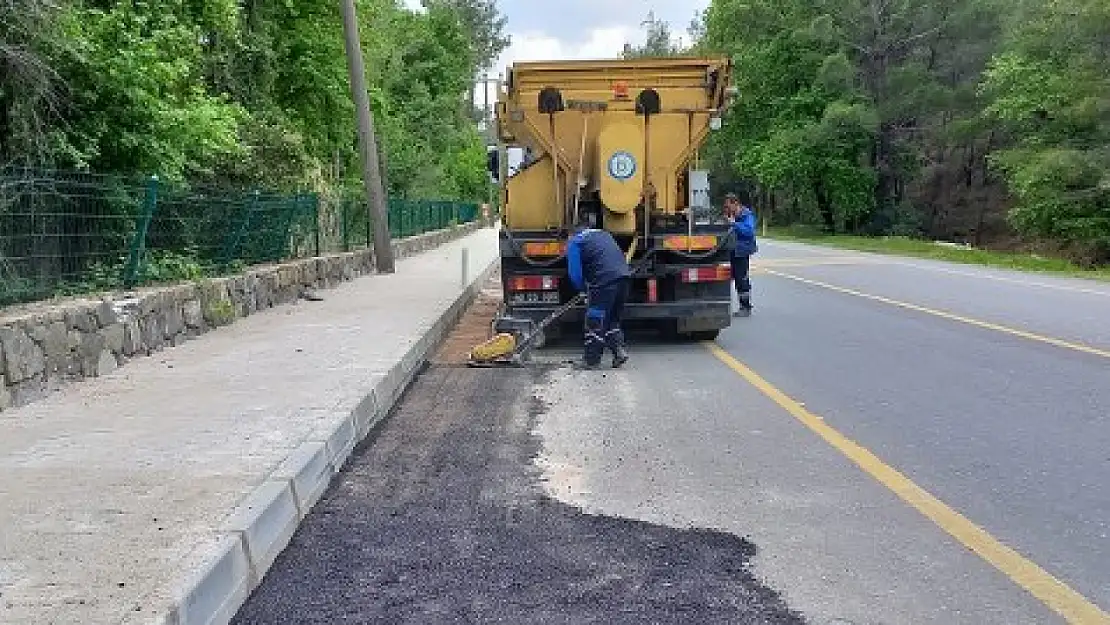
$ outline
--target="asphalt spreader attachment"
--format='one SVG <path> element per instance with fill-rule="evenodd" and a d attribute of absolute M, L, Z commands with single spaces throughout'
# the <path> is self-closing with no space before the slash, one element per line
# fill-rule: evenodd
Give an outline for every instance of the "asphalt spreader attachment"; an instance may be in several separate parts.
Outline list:
<path fill-rule="evenodd" d="M 545 329 L 562 318 L 565 314 L 585 300 L 585 295 L 580 293 L 538 323 L 528 319 L 505 316 L 499 318 L 496 325 L 511 329 L 507 332 L 499 332 L 483 343 L 473 348 L 469 355 L 467 365 L 473 367 L 524 367 L 538 338 L 542 336 Z"/>

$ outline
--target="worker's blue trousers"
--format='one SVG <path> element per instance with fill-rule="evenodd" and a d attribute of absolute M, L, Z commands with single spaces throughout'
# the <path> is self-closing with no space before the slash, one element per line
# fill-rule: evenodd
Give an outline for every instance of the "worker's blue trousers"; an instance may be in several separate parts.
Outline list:
<path fill-rule="evenodd" d="M 731 271 L 734 284 L 738 297 L 740 307 L 748 310 L 752 310 L 751 297 L 751 284 L 749 276 L 750 266 L 750 257 L 746 255 L 734 255 L 731 259 Z"/>
<path fill-rule="evenodd" d="M 628 278 L 623 278 L 614 282 L 589 289 L 585 325 L 585 335 L 584 358 L 587 365 L 598 366 L 607 346 L 616 355 L 624 351 L 624 335 L 620 324 L 628 293 Z"/>

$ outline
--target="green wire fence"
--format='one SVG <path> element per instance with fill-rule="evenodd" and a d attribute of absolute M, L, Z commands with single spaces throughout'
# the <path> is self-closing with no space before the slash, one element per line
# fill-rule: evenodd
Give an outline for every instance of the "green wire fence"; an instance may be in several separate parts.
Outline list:
<path fill-rule="evenodd" d="M 93 174 L 10 167 L 0 169 L 0 306 L 66 295 L 180 281 L 236 272 L 247 266 L 371 247 L 373 227 L 366 202 L 356 195 L 325 197 L 315 193 L 285 194 L 248 190 L 166 184 L 153 177 L 145 180 Z M 389 199 L 388 225 L 393 238 L 403 238 L 477 220 L 480 210 L 476 203 Z"/>

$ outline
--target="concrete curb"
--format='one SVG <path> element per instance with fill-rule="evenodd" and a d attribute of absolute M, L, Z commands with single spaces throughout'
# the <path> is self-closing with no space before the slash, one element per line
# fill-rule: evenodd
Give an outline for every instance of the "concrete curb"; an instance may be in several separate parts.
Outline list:
<path fill-rule="evenodd" d="M 203 566 L 185 576 L 172 602 L 162 613 L 147 616 L 144 621 L 164 625 L 227 625 L 290 541 L 296 529 L 344 466 L 357 444 L 385 419 L 435 350 L 439 347 L 498 266 L 496 257 L 471 282 L 389 371 L 358 403 L 315 432 L 290 454 L 239 505 L 221 526 L 219 547 Z"/>

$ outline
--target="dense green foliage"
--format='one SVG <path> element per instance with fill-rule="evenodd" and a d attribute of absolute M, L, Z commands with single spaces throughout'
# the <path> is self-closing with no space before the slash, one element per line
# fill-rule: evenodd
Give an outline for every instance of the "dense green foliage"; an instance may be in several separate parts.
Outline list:
<path fill-rule="evenodd" d="M 814 223 L 831 232 L 925 236 L 997 245 L 1036 244 L 1043 248 L 1068 250 L 1084 260 L 1106 261 L 1110 247 L 1110 4 L 1104 0 L 715 0 L 690 31 L 698 40 L 684 52 L 726 53 L 733 58 L 739 95 L 721 130 L 707 148 L 719 187 L 743 189 L 777 224 Z M 649 19 L 645 53 L 676 54 L 670 34 Z"/>
<path fill-rule="evenodd" d="M 157 174 L 164 179 L 285 189 L 357 188 L 360 171 L 339 4 L 331 0 L 162 0 L 25 0 L 0 3 L 0 163 L 86 169 L 102 173 Z M 397 0 L 359 0 L 358 9 L 369 83 L 390 193 L 400 196 L 474 199 L 486 196 L 485 151 L 468 103 L 473 78 L 509 44 L 493 2 L 474 0 L 426 0 L 423 13 L 408 12 Z"/>
<path fill-rule="evenodd" d="M 1065 249 L 1088 261 L 1110 258 L 1110 2 L 1095 0 L 715 0 L 690 29 L 692 46 L 679 45 L 666 24 L 648 15 L 644 44 L 625 47 L 625 56 L 710 52 L 731 55 L 740 96 L 705 152 L 719 189 L 744 189 L 776 224 L 814 223 L 834 232 L 902 234 L 1011 246 L 1018 240 Z M 332 0 L 22 0 L 0 3 L 0 164 L 27 164 L 126 174 L 159 174 L 163 179 L 280 189 L 358 189 L 359 163 L 338 5 Z M 509 44 L 493 0 L 424 0 L 425 12 L 409 12 L 396 0 L 359 0 L 360 26 L 390 194 L 410 197 L 485 198 L 484 148 L 468 101 L 473 79 Z"/>
<path fill-rule="evenodd" d="M 665 21 L 659 19 L 650 11 L 641 25 L 645 32 L 645 41 L 639 46 L 628 43 L 624 44 L 623 57 L 628 58 L 661 57 L 677 55 L 683 53 L 683 48 L 680 42 L 675 41 L 672 35 L 670 25 Z"/>
<path fill-rule="evenodd" d="M 985 112 L 1013 138 L 1006 147 L 991 155 L 991 161 L 1003 172 L 1018 203 L 1013 212 L 1014 222 L 1023 230 L 1043 236 L 1080 241 L 1093 245 L 1097 254 L 1105 256 L 1110 248 L 1110 4 L 1104 0 L 1063 0 L 1051 3 L 1023 2 L 1009 17 L 1001 52 L 990 61 L 981 90 L 988 105 Z"/>

